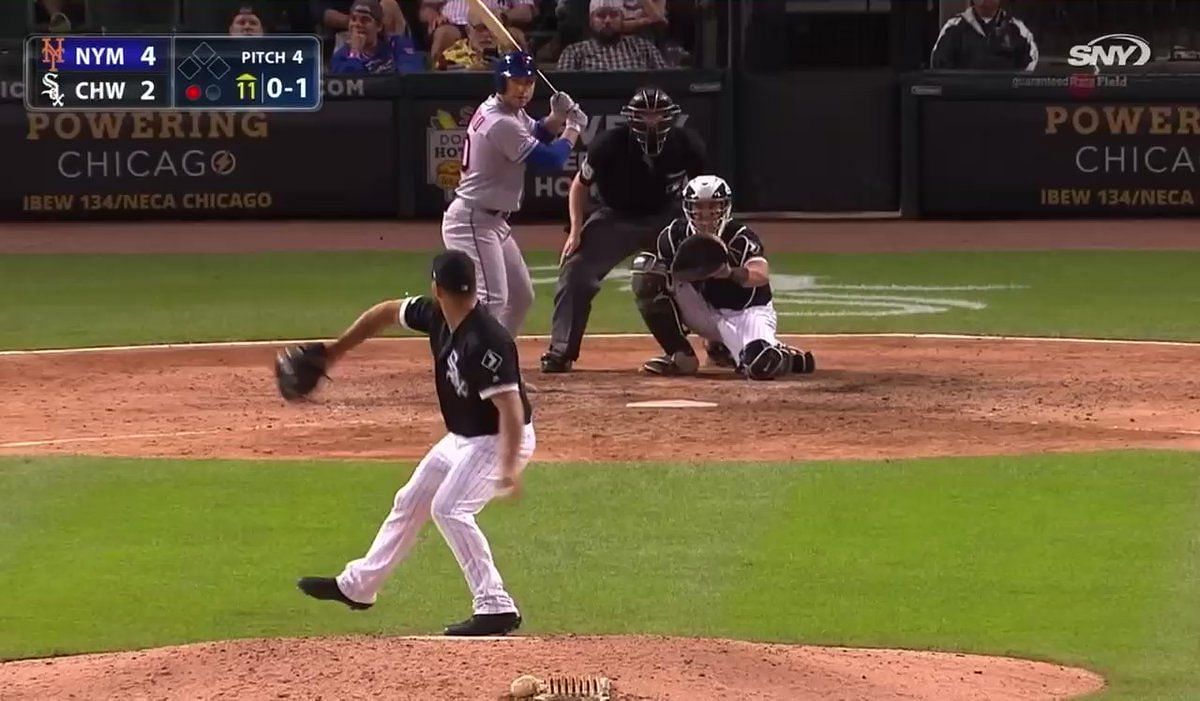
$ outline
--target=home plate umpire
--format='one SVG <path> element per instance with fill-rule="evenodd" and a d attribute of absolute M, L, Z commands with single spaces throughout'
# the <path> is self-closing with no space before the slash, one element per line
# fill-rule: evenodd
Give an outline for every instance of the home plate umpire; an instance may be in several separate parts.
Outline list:
<path fill-rule="evenodd" d="M 642 87 L 622 110 L 626 123 L 600 134 L 591 144 L 569 191 L 570 231 L 563 249 L 555 297 L 550 348 L 540 360 L 543 373 L 568 373 L 579 355 L 592 304 L 606 275 L 623 260 L 639 251 L 652 249 L 660 232 L 682 213 L 680 197 L 686 182 L 706 171 L 706 150 L 702 138 L 693 130 L 678 125 L 681 109 L 664 90 L 656 87 Z M 600 207 L 585 219 L 593 189 L 599 195 Z"/>

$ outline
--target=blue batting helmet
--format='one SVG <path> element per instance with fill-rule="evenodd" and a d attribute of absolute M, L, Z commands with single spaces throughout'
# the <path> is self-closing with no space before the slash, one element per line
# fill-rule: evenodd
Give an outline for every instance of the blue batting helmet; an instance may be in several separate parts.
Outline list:
<path fill-rule="evenodd" d="M 535 61 L 532 55 L 523 51 L 513 51 L 503 55 L 494 63 L 494 72 L 496 92 L 503 93 L 506 89 L 508 78 L 521 78 L 534 76 L 537 70 Z"/>

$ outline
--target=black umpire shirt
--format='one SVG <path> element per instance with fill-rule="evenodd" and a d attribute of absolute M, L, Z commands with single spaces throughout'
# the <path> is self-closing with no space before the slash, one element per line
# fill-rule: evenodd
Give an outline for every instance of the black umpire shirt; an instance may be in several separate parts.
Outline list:
<path fill-rule="evenodd" d="M 772 292 L 769 284 L 751 288 L 744 287 L 728 279 L 710 279 L 694 283 L 704 300 L 715 309 L 739 310 L 764 305 L 772 300 Z M 743 267 L 748 261 L 758 258 L 765 258 L 765 252 L 761 240 L 752 229 L 732 219 L 722 229 L 718 236 L 725 243 L 728 253 L 728 262 L 731 267 Z M 686 219 L 681 217 L 675 220 L 659 234 L 657 246 L 658 260 L 669 269 L 680 244 L 686 238 L 694 233 Z"/>
<path fill-rule="evenodd" d="M 657 157 L 649 157 L 644 154 L 635 136 L 626 124 L 602 133 L 591 143 L 580 167 L 580 180 L 587 186 L 597 185 L 602 204 L 621 214 L 639 216 L 657 214 L 678 201 L 688 180 L 705 172 L 706 149 L 702 139 L 695 131 L 681 127 L 673 128 L 665 140 L 662 152 Z"/>
<path fill-rule="evenodd" d="M 499 434 L 499 412 L 489 399 L 504 392 L 518 390 L 524 410 L 524 424 L 532 421 L 532 411 L 519 370 L 519 359 L 513 336 L 481 305 L 477 305 L 452 332 L 439 308 L 430 297 L 415 297 L 403 300 L 399 320 L 405 328 L 428 334 L 432 353 L 435 359 L 435 382 L 442 416 L 448 431 L 466 437 Z"/>

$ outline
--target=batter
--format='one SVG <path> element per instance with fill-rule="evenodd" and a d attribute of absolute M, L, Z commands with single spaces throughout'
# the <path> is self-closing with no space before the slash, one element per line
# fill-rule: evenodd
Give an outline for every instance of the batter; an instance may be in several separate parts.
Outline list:
<path fill-rule="evenodd" d="M 534 96 L 536 68 L 532 55 L 519 51 L 504 55 L 495 65 L 495 94 L 479 105 L 468 126 L 461 165 L 462 175 L 454 200 L 443 214 L 442 235 L 446 249 L 465 251 L 475 263 L 480 300 L 510 333 L 517 335 L 533 302 L 534 292 L 530 274 L 507 219 L 520 208 L 524 192 L 526 164 L 550 172 L 562 170 L 589 119 L 567 93 L 555 93 L 551 99 L 551 115 L 536 123 L 524 110 Z"/>

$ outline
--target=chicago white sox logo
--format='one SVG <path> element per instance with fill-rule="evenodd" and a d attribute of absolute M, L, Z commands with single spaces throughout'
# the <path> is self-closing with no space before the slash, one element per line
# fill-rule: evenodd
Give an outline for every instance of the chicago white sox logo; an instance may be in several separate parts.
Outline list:
<path fill-rule="evenodd" d="M 466 382 L 461 378 L 458 366 L 458 353 L 454 349 L 448 357 L 446 376 L 449 383 L 454 387 L 457 394 L 464 399 L 468 397 L 468 392 Z"/>

